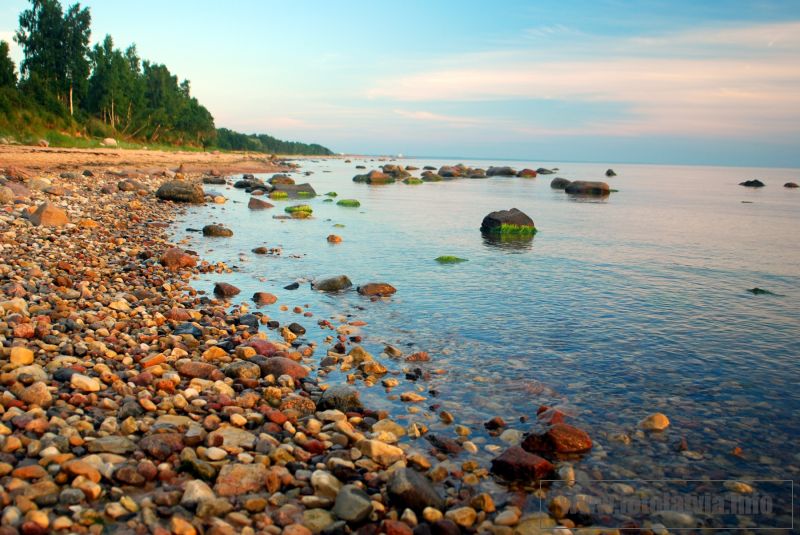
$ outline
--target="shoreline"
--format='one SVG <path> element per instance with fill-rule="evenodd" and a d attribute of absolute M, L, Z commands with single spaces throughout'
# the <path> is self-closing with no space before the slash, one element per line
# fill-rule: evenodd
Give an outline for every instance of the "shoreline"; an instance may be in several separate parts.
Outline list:
<path fill-rule="evenodd" d="M 158 201 L 152 193 L 165 178 L 107 169 L 103 177 L 82 175 L 83 167 L 50 161 L 39 164 L 49 172 L 6 182 L 17 198 L 0 210 L 0 246 L 3 250 L 0 331 L 3 340 L 0 381 L 9 394 L 3 397 L 0 430 L 0 495 L 24 504 L 4 508 L 2 534 L 59 531 L 90 532 L 99 521 L 120 532 L 185 533 L 264 533 L 301 535 L 369 526 L 406 534 L 419 524 L 451 531 L 480 523 L 495 509 L 490 495 L 479 495 L 485 511 L 453 506 L 462 500 L 441 491 L 424 474 L 436 458 L 395 445 L 407 431 L 378 412 L 361 407 L 347 387 L 331 386 L 325 395 L 319 385 L 314 345 L 297 347 L 257 329 L 268 320 L 224 301 L 199 296 L 190 281 L 200 272 L 225 271 L 172 247 L 166 231 L 184 207 Z M 34 226 L 32 210 L 46 202 L 69 218 L 66 224 Z M 353 344 L 343 357 L 378 363 Z M 198 181 L 202 174 L 186 173 L 186 180 Z M 63 178 L 55 173 L 72 168 Z"/>
<path fill-rule="evenodd" d="M 459 437 L 438 434 L 433 423 L 444 415 L 433 409 L 431 429 L 401 425 L 385 412 L 363 407 L 346 382 L 326 384 L 326 368 L 346 366 L 362 380 L 387 387 L 386 399 L 406 409 L 426 401 L 400 398 L 384 380 L 396 377 L 381 373 L 383 354 L 376 358 L 360 348 L 360 339 L 350 339 L 349 320 L 333 321 L 315 316 L 309 327 L 331 333 L 323 344 L 299 343 L 303 333 L 289 325 L 270 325 L 269 309 L 229 302 L 191 287 L 199 273 L 227 273 L 230 267 L 209 263 L 169 242 L 168 230 L 189 206 L 157 201 L 153 192 L 174 174 L 168 164 L 152 175 L 94 164 L 94 177 L 83 176 L 84 167 L 50 161 L 47 182 L 39 172 L 12 183 L 17 200 L 0 206 L 0 382 L 9 394 L 0 399 L 0 496 L 15 504 L 4 509 L 1 534 L 58 531 L 92 532 L 101 522 L 123 533 L 264 533 L 298 535 L 357 532 L 430 535 L 487 531 L 497 535 L 540 533 L 539 528 L 556 528 L 564 535 L 577 526 L 552 493 L 536 493 L 539 479 L 555 478 L 554 489 L 569 495 L 579 469 L 580 452 L 557 461 L 554 455 L 530 456 L 518 446 L 524 434 L 514 429 L 497 454 L 511 453 L 497 473 L 518 480 L 515 484 L 491 474 L 493 466 L 473 454 L 469 433 L 461 434 L 457 413 L 446 423 Z M 56 227 L 31 226 L 30 211 L 46 200 L 66 211 L 70 224 Z M 563 424 L 561 411 L 530 408 L 530 428 Z M 550 513 L 533 511 L 532 500 L 551 497 Z M 588 439 L 569 425 L 557 427 L 585 446 Z M 483 424 L 498 436 L 507 429 L 499 418 Z M 198 184 L 204 173 L 186 171 L 184 179 Z M 133 169 L 148 168 L 150 160 L 130 163 Z M 657 417 L 649 430 L 663 429 L 666 423 Z M 604 533 L 616 530 L 580 522 Z"/>

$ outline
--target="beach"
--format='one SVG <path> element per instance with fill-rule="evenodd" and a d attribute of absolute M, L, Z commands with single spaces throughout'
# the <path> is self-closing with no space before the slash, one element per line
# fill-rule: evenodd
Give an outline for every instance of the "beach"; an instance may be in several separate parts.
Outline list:
<path fill-rule="evenodd" d="M 676 382 L 662 399 L 632 397 L 606 407 L 583 378 L 553 372 L 570 366 L 569 351 L 588 360 L 582 338 L 543 325 L 541 340 L 522 332 L 502 309 L 526 306 L 505 294 L 498 303 L 482 301 L 479 280 L 489 287 L 488 265 L 507 281 L 516 262 L 539 257 L 538 271 L 578 273 L 577 262 L 616 263 L 597 249 L 560 246 L 560 264 L 550 266 L 556 221 L 604 216 L 609 226 L 624 224 L 627 214 L 597 212 L 638 187 L 623 176 L 612 196 L 566 203 L 566 194 L 549 190 L 549 175 L 382 185 L 354 184 L 352 177 L 391 163 L 372 158 L 292 161 L 234 154 L 52 149 L 0 146 L 0 166 L 13 199 L 0 205 L 2 384 L 4 388 L 0 418 L 0 497 L 6 503 L 0 533 L 91 532 L 170 533 L 429 533 L 488 532 L 505 535 L 588 529 L 593 533 L 667 532 L 669 527 L 700 529 L 703 516 L 683 513 L 625 520 L 614 510 L 597 509 L 586 496 L 633 494 L 630 481 L 609 489 L 595 480 L 690 479 L 700 472 L 691 462 L 709 463 L 721 472 L 771 476 L 797 473 L 796 456 L 782 454 L 770 442 L 791 440 L 796 430 L 772 433 L 768 450 L 758 453 L 754 436 L 712 445 L 707 420 L 695 421 L 684 411 L 731 398 L 696 399 L 684 394 L 694 388 Z M 513 206 L 482 206 L 457 226 L 439 225 L 440 240 L 400 221 L 414 218 L 413 203 L 425 203 L 416 214 L 423 226 L 450 217 L 446 195 L 462 195 L 453 204 L 489 197 L 489 188 L 503 189 L 536 220 L 540 233 L 521 240 L 488 240 L 477 231 L 484 213 Z M 603 337 L 591 325 L 602 320 L 601 312 L 578 325 L 592 333 L 595 351 L 631 359 L 631 337 Z M 269 196 L 281 181 L 317 186 L 316 195 Z M 553 369 L 523 353 L 530 344 L 555 347 Z M 793 272 L 764 275 L 777 295 L 787 292 Z M 576 304 L 566 299 L 557 310 L 539 308 L 551 327 Z M 534 301 L 530 270 L 520 279 L 520 299 Z M 604 165 L 574 167 L 588 178 L 603 179 Z M 467 326 L 466 312 L 479 313 L 490 332 Z M 720 483 L 716 491 L 751 494 L 751 486 Z M 640 369 L 631 367 L 627 381 L 649 391 Z M 645 241 L 643 229 L 626 253 L 636 259 Z M 416 256 L 391 254 L 402 246 L 385 237 L 393 232 Z M 552 200 L 547 205 L 523 205 L 546 189 Z M 722 254 L 703 268 L 733 270 Z M 443 265 L 436 256 L 464 255 L 464 264 Z M 787 336 L 794 318 L 792 308 L 775 336 Z M 642 299 L 619 304 L 652 315 Z M 778 342 L 766 350 L 779 357 L 791 346 Z M 621 300 L 629 287 L 603 283 Z M 532 377 L 526 370 L 547 367 L 549 375 Z M 600 238 L 587 230 L 586 241 L 596 248 Z M 539 279 L 537 291 L 558 293 Z M 478 359 L 490 347 L 498 357 Z M 762 254 L 765 274 L 773 264 Z"/>

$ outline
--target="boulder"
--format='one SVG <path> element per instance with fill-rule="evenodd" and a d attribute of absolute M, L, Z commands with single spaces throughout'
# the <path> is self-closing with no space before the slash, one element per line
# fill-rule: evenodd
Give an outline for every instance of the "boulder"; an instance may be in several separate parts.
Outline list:
<path fill-rule="evenodd" d="M 507 230 L 512 231 L 524 232 L 529 229 L 529 232 L 535 232 L 535 226 L 533 220 L 527 215 L 514 207 L 509 210 L 504 210 L 492 212 L 485 217 L 482 222 L 481 227 L 481 232 L 497 233 L 501 233 Z"/>
<path fill-rule="evenodd" d="M 31 223 L 36 226 L 61 226 L 66 225 L 69 221 L 67 214 L 61 209 L 50 203 L 46 202 L 41 204 L 33 214 L 31 214 L 30 219 Z"/>
<path fill-rule="evenodd" d="M 176 202 L 202 204 L 205 198 L 203 190 L 200 185 L 181 180 L 172 180 L 162 184 L 156 192 L 156 195 L 159 199 L 172 201 Z"/>
<path fill-rule="evenodd" d="M 252 300 L 259 305 L 269 305 L 273 304 L 277 301 L 277 297 L 273 294 L 266 292 L 257 292 L 253 294 Z"/>
<path fill-rule="evenodd" d="M 439 169 L 437 174 L 441 177 L 446 178 L 457 178 L 461 176 L 461 169 L 456 167 L 450 166 L 443 166 Z"/>
<path fill-rule="evenodd" d="M 284 192 L 291 198 L 305 197 L 303 198 L 315 197 L 317 194 L 313 187 L 309 183 L 297 184 L 289 184 L 277 183 L 273 184 L 275 192 Z"/>
<path fill-rule="evenodd" d="M 571 182 L 570 180 L 559 177 L 555 177 L 551 182 L 550 187 L 553 189 L 557 189 L 564 190 Z"/>
<path fill-rule="evenodd" d="M 347 385 L 342 384 L 331 386 L 323 392 L 322 396 L 317 402 L 317 411 L 334 410 L 338 410 L 345 413 L 357 410 L 362 408 L 359 393 L 356 389 Z"/>
<path fill-rule="evenodd" d="M 528 169 L 527 168 L 519 171 L 516 176 L 518 177 L 525 178 L 534 178 L 538 175 L 536 170 Z M 542 174 L 546 174 L 548 173 L 544 173 Z"/>
<path fill-rule="evenodd" d="M 394 183 L 396 179 L 392 176 L 385 173 L 377 170 L 373 170 L 366 174 L 360 175 L 356 175 L 353 179 L 354 182 L 361 182 L 371 184 L 385 184 Z"/>
<path fill-rule="evenodd" d="M 327 292 L 335 292 L 345 290 L 352 287 L 352 283 L 346 275 L 339 275 L 341 276 L 332 277 L 312 282 L 312 289 Z"/>
<path fill-rule="evenodd" d="M 765 185 L 761 180 L 757 179 L 753 179 L 751 180 L 747 180 L 739 183 L 739 185 L 746 187 L 750 187 L 757 188 L 764 187 Z"/>
<path fill-rule="evenodd" d="M 468 178 L 473 179 L 480 179 L 485 178 L 487 177 L 486 172 L 484 169 L 478 168 L 474 168 L 476 169 L 471 169 L 468 175 Z"/>
<path fill-rule="evenodd" d="M 204 184 L 215 185 L 225 185 L 226 181 L 224 177 L 220 176 L 215 176 L 207 176 L 203 177 L 202 181 Z"/>
<path fill-rule="evenodd" d="M 396 293 L 396 289 L 391 285 L 387 283 L 368 283 L 357 288 L 358 293 L 365 296 L 377 296 L 384 297 Z"/>
<path fill-rule="evenodd" d="M 41 147 L 49 147 L 50 144 L 48 140 L 44 139 L 39 139 L 37 143 L 38 146 Z"/>
<path fill-rule="evenodd" d="M 226 298 L 234 296 L 240 293 L 240 289 L 228 283 L 222 282 L 217 282 L 214 287 L 214 291 L 215 295 Z"/>
<path fill-rule="evenodd" d="M 797 183 L 793 182 L 788 182 L 784 184 L 785 189 L 786 188 L 792 188 L 792 189 L 800 187 Z"/>
<path fill-rule="evenodd" d="M 295 183 L 294 179 L 293 179 L 287 175 L 281 174 L 276 174 L 267 181 L 274 186 L 281 185 L 294 185 Z"/>
<path fill-rule="evenodd" d="M 172 271 L 177 271 L 180 269 L 188 267 L 192 267 L 196 265 L 196 257 L 177 247 L 173 247 L 166 250 L 160 258 L 160 263 Z"/>
<path fill-rule="evenodd" d="M 263 376 L 272 375 L 277 378 L 282 375 L 289 375 L 295 380 L 303 379 L 308 376 L 308 370 L 297 362 L 285 357 L 274 356 L 261 358 L 254 357 L 251 361 L 259 365 Z"/>
<path fill-rule="evenodd" d="M 338 492 L 332 512 L 340 519 L 350 523 L 357 524 L 367 519 L 373 510 L 371 499 L 363 490 L 353 485 L 346 485 Z"/>
<path fill-rule="evenodd" d="M 508 166 L 492 166 L 486 172 L 487 176 L 515 176 L 518 172 L 512 168 Z"/>
<path fill-rule="evenodd" d="M 602 196 L 609 195 L 611 190 L 608 184 L 604 182 L 594 181 L 573 181 L 565 187 L 565 192 L 568 194 L 585 195 Z"/>
<path fill-rule="evenodd" d="M 444 509 L 445 501 L 436 490 L 428 478 L 410 468 L 402 467 L 393 471 L 389 479 L 387 488 L 390 501 L 399 510 L 409 508 L 420 514 L 427 506 L 436 509 Z"/>
<path fill-rule="evenodd" d="M 507 449 L 503 454 L 491 461 L 491 471 L 507 479 L 512 480 L 534 481 L 546 478 L 553 473 L 554 467 L 550 462 L 537 455 L 527 452 L 522 447 L 514 446 Z"/>
<path fill-rule="evenodd" d="M 118 144 L 116 139 L 112 138 L 108 137 L 110 138 L 105 138 L 100 144 L 106 147 L 110 147 L 115 148 Z"/>
<path fill-rule="evenodd" d="M 233 231 L 221 225 L 211 224 L 203 227 L 202 232 L 204 236 L 211 237 L 229 237 L 233 236 Z"/>
<path fill-rule="evenodd" d="M 608 177 L 613 177 L 617 176 L 616 172 L 612 169 L 607 169 L 605 173 L 605 176 Z"/>
<path fill-rule="evenodd" d="M 522 443 L 522 448 L 528 452 L 548 455 L 559 454 L 574 454 L 588 452 L 592 447 L 592 442 L 588 434 L 584 431 L 576 427 L 563 423 L 555 423 L 542 433 L 533 433 L 526 436 Z"/>
<path fill-rule="evenodd" d="M 256 210 L 267 209 L 274 207 L 274 205 L 260 199 L 253 197 L 251 197 L 248 202 L 248 208 L 252 210 Z"/>
<path fill-rule="evenodd" d="M 539 168 L 535 171 L 539 174 L 544 175 L 548 175 L 553 174 L 556 172 L 554 170 L 543 168 Z"/>

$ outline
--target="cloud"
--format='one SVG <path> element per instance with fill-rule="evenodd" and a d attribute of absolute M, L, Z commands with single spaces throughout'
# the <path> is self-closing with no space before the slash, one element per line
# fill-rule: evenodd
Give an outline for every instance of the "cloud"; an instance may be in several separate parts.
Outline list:
<path fill-rule="evenodd" d="M 463 117 L 451 115 L 439 114 L 426 111 L 413 111 L 401 109 L 395 109 L 394 113 L 402 117 L 418 121 L 422 121 L 436 123 L 441 123 L 445 125 L 478 125 L 485 122 L 478 119 L 467 117 Z"/>
<path fill-rule="evenodd" d="M 800 21 L 733 28 L 700 29 L 668 35 L 644 36 L 622 39 L 590 37 L 591 47 L 585 51 L 575 43 L 561 51 L 521 49 L 436 60 L 438 65 L 405 75 L 383 79 L 367 90 L 367 98 L 423 106 L 425 102 L 460 101 L 467 110 L 470 103 L 492 100 L 557 100 L 624 105 L 629 114 L 605 123 L 581 128 L 582 133 L 604 133 L 608 135 L 645 135 L 654 134 L 733 137 L 757 134 L 800 134 L 800 48 Z M 565 123 L 562 133 L 567 136 L 575 130 Z M 571 33 L 562 28 L 550 33 Z M 460 118 L 467 124 L 470 118 Z"/>

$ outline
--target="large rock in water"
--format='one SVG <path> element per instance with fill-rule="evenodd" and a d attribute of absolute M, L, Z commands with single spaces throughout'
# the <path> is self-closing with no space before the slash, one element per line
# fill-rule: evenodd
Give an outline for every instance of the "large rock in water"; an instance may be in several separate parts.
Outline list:
<path fill-rule="evenodd" d="M 357 288 L 357 292 L 362 295 L 369 296 L 377 296 L 384 297 L 396 293 L 396 288 L 387 283 L 367 283 Z"/>
<path fill-rule="evenodd" d="M 529 452 L 549 455 L 558 454 L 570 454 L 583 453 L 589 451 L 592 447 L 592 442 L 588 434 L 584 431 L 576 427 L 563 423 L 557 423 L 549 427 L 544 433 L 533 433 L 528 435 L 522 443 L 522 448 Z"/>
<path fill-rule="evenodd" d="M 612 169 L 607 169 L 605 173 L 605 176 L 608 177 L 612 177 L 617 176 L 616 172 Z"/>
<path fill-rule="evenodd" d="M 530 228 L 532 232 L 535 228 L 533 220 L 526 214 L 515 208 L 492 212 L 485 217 L 482 222 L 481 227 L 481 232 L 500 232 L 504 225 L 508 225 L 521 228 Z"/>
<path fill-rule="evenodd" d="M 325 390 L 322 396 L 317 403 L 317 410 L 321 411 L 333 409 L 342 411 L 346 413 L 355 410 L 360 409 L 362 406 L 359 396 L 359 392 L 355 389 L 346 385 L 334 385 Z"/>
<path fill-rule="evenodd" d="M 312 288 L 316 290 L 327 292 L 335 292 L 344 290 L 352 287 L 352 283 L 346 275 L 341 275 L 339 276 L 323 279 L 312 283 Z"/>
<path fill-rule="evenodd" d="M 274 205 L 262 200 L 255 197 L 251 197 L 248 202 L 248 208 L 252 210 L 257 210 L 266 209 L 274 207 Z"/>
<path fill-rule="evenodd" d="M 554 189 L 559 189 L 563 190 L 572 182 L 566 178 L 556 177 L 551 182 L 550 187 Z"/>
<path fill-rule="evenodd" d="M 738 184 L 747 187 L 751 187 L 758 188 L 766 186 L 763 182 L 758 179 L 751 179 L 753 180 L 749 180 L 741 182 Z"/>
<path fill-rule="evenodd" d="M 203 227 L 202 232 L 203 235 L 209 237 L 229 237 L 233 236 L 233 231 L 221 225 L 211 224 Z"/>
<path fill-rule="evenodd" d="M 279 182 L 277 183 L 273 183 L 274 191 L 287 193 L 291 197 L 313 197 L 317 195 L 316 191 L 314 189 L 309 183 L 297 184 L 288 184 Z"/>
<path fill-rule="evenodd" d="M 610 188 L 607 183 L 598 181 L 574 181 L 565 187 L 565 192 L 568 194 L 603 196 L 610 194 Z"/>
<path fill-rule="evenodd" d="M 61 209 L 50 203 L 45 202 L 39 206 L 35 212 L 30 217 L 31 223 L 36 226 L 61 226 L 65 225 L 69 222 L 67 214 Z"/>
<path fill-rule="evenodd" d="M 800 187 L 797 183 L 793 182 L 788 182 L 784 184 L 785 189 L 786 188 L 790 188 L 792 189 Z"/>
<path fill-rule="evenodd" d="M 491 166 L 486 172 L 487 176 L 516 176 L 517 171 L 512 168 L 508 166 L 503 166 L 499 167 L 495 166 Z"/>
<path fill-rule="evenodd" d="M 388 482 L 388 492 L 391 503 L 401 509 L 408 508 L 420 513 L 427 507 L 432 507 L 436 509 L 443 509 L 445 504 L 444 500 L 434 487 L 428 478 L 410 468 L 398 468 L 391 475 Z"/>
<path fill-rule="evenodd" d="M 553 465 L 548 461 L 537 455 L 527 452 L 522 447 L 514 446 L 507 449 L 503 454 L 491 461 L 491 471 L 508 479 L 515 480 L 533 481 L 543 479 L 553 473 L 554 469 Z"/>
<path fill-rule="evenodd" d="M 200 204 L 204 202 L 204 192 L 200 185 L 181 180 L 172 180 L 162 184 L 157 191 L 156 195 L 159 199 L 185 203 L 191 203 Z"/>

